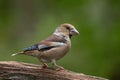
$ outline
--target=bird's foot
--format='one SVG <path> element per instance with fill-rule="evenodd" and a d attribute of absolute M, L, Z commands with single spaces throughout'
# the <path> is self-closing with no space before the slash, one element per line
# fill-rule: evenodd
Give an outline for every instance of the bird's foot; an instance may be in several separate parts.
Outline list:
<path fill-rule="evenodd" d="M 64 68 L 60 66 L 57 66 L 56 71 L 64 70 Z"/>
<path fill-rule="evenodd" d="M 45 63 L 42 63 L 42 65 L 41 69 L 47 68 L 49 66 Z"/>

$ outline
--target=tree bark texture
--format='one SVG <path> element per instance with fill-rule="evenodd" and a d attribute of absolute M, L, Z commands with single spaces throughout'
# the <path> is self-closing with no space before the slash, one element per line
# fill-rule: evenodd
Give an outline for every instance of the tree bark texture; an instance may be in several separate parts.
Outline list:
<path fill-rule="evenodd" d="M 107 79 L 94 76 L 86 75 L 81 73 L 77 73 L 67 70 L 59 70 L 59 71 L 49 68 L 41 69 L 41 66 L 39 65 L 32 64 L 20 62 L 10 61 L 0 61 L 0 80 L 109 80 Z"/>

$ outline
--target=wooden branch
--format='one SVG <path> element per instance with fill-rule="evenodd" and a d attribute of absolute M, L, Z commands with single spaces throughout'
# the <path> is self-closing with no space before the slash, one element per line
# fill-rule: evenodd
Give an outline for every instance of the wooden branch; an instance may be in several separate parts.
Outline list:
<path fill-rule="evenodd" d="M 41 69 L 41 66 L 39 65 L 32 64 L 20 62 L 10 61 L 1 61 L 0 64 L 0 80 L 109 80 L 107 79 L 106 79 L 98 77 L 87 75 L 80 73 L 76 73 L 71 71 L 65 70 L 55 71 L 57 70 L 49 69 L 50 68 Z"/>

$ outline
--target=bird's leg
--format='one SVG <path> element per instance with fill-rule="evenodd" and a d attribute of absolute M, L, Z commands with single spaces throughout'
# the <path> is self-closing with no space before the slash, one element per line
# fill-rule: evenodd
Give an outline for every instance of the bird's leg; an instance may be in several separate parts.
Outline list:
<path fill-rule="evenodd" d="M 46 68 L 49 66 L 43 61 L 45 60 L 38 57 L 38 59 L 41 63 L 41 69 Z"/>
<path fill-rule="evenodd" d="M 56 60 L 53 59 L 51 63 L 56 67 L 56 70 L 63 70 L 64 68 L 56 64 Z"/>

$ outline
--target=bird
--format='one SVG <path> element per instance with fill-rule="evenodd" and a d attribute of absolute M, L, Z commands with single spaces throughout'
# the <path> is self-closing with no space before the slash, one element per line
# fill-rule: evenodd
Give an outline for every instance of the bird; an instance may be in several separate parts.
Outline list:
<path fill-rule="evenodd" d="M 64 68 L 56 64 L 56 61 L 60 59 L 66 55 L 70 49 L 71 47 L 71 37 L 79 34 L 79 33 L 75 27 L 71 24 L 67 23 L 65 23 L 61 24 L 59 27 L 58 26 L 55 30 L 52 35 L 51 35 L 47 38 L 39 42 L 38 43 L 31 46 L 27 48 L 26 47 L 23 51 L 10 55 L 12 56 L 19 55 L 17 54 L 22 54 L 32 56 L 38 58 L 38 59 L 41 63 L 42 64 L 42 68 L 44 68 L 48 67 L 47 63 L 51 63 L 52 65 L 56 67 L 56 69 L 64 69 Z"/>

